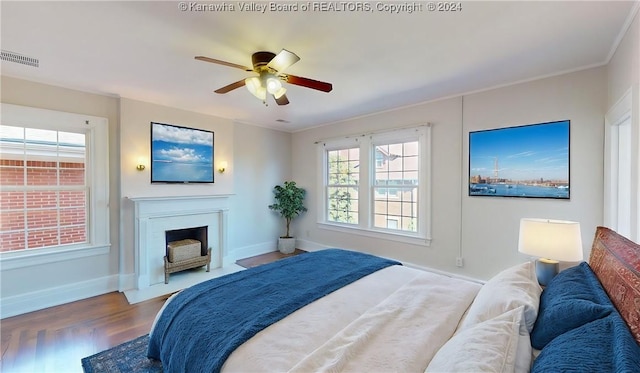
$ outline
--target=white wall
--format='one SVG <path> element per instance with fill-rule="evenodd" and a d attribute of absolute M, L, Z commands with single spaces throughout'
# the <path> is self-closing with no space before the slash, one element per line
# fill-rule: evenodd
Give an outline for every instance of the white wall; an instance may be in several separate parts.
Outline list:
<path fill-rule="evenodd" d="M 216 169 L 220 160 L 228 161 L 228 169 L 233 169 L 233 148 L 234 126 L 230 120 L 125 98 L 121 98 L 120 103 L 120 119 L 122 124 L 120 134 L 121 150 L 121 193 L 123 197 L 147 197 L 193 195 L 216 195 L 233 193 L 233 176 L 229 173 L 221 174 L 217 172 L 213 175 L 216 181 L 212 184 L 150 184 L 150 178 L 151 167 L 149 165 L 150 147 L 150 122 L 156 122 L 206 130 L 214 131 L 214 160 Z M 136 166 L 140 157 L 146 158 L 146 169 L 142 171 L 137 171 Z"/>
<path fill-rule="evenodd" d="M 228 242 L 228 260 L 275 250 L 278 235 L 277 216 L 271 215 L 266 207 L 270 202 L 272 186 L 288 176 L 290 168 L 290 134 L 272 130 L 235 123 L 226 119 L 123 98 L 121 102 L 121 175 L 122 217 L 121 221 L 122 237 L 122 252 L 120 269 L 122 277 L 121 290 L 132 289 L 135 269 L 134 256 L 134 234 L 133 203 L 126 197 L 160 197 L 194 195 L 230 195 Z M 214 150 L 216 169 L 219 161 L 227 161 L 226 171 L 222 174 L 216 172 L 214 184 L 150 184 L 150 167 L 141 172 L 135 169 L 139 157 L 150 157 L 150 121 L 214 131 Z"/>
<path fill-rule="evenodd" d="M 309 211 L 293 222 L 293 233 L 299 239 L 329 246 L 355 249 L 379 255 L 388 256 L 431 267 L 446 268 L 449 263 L 454 263 L 458 252 L 450 248 L 459 247 L 460 229 L 461 197 L 458 191 L 462 176 L 460 172 L 462 154 L 460 140 L 462 132 L 461 119 L 461 98 L 455 98 L 360 118 L 332 125 L 295 133 L 293 137 L 293 179 L 301 186 L 307 190 L 305 204 Z M 432 245 L 427 247 L 404 244 L 361 236 L 319 229 L 316 224 L 316 214 L 319 208 L 317 201 L 319 191 L 316 187 L 318 173 L 316 157 L 316 141 L 323 139 L 396 127 L 423 124 L 428 122 L 432 124 L 431 134 L 433 147 L 432 176 L 437 182 L 433 184 L 432 201 L 433 208 L 432 221 Z"/>
<path fill-rule="evenodd" d="M 108 255 L 95 256 L 1 271 L 2 317 L 56 305 L 120 289 L 133 288 L 133 227 L 131 204 L 126 197 L 230 194 L 228 249 L 230 254 L 236 257 L 248 256 L 275 250 L 282 223 L 266 206 L 273 201 L 272 187 L 289 178 L 291 167 L 291 134 L 268 129 L 234 123 L 225 119 L 137 101 L 83 92 L 2 76 L 2 102 L 7 103 L 105 117 L 109 120 L 111 250 Z M 149 168 L 142 172 L 135 170 L 139 157 L 149 156 L 150 121 L 155 121 L 211 130 L 215 132 L 215 159 L 228 161 L 227 171 L 223 174 L 215 173 L 215 184 L 195 185 L 150 185 Z"/>
<path fill-rule="evenodd" d="M 250 125 L 235 123 L 234 142 L 234 160 L 235 170 L 231 170 L 234 177 L 234 188 L 235 194 L 231 200 L 229 223 L 232 229 L 229 235 L 229 248 L 237 258 L 247 257 L 275 250 L 278 237 L 283 234 L 284 222 L 276 213 L 268 209 L 268 205 L 273 203 L 273 186 L 282 183 L 290 178 L 291 168 L 291 134 Z"/>
<path fill-rule="evenodd" d="M 523 257 L 517 251 L 519 220 L 524 217 L 571 220 L 580 222 L 583 242 L 585 259 L 588 257 L 596 226 L 603 223 L 603 145 L 604 127 L 606 72 L 604 68 L 598 68 L 489 91 L 464 97 L 463 172 L 465 176 L 461 191 L 463 195 L 462 244 L 466 265 L 465 272 L 472 277 L 486 277 L 511 264 L 521 261 Z M 570 170 L 571 200 L 526 199 L 512 198 L 480 198 L 467 196 L 468 144 L 468 131 L 561 120 L 570 119 Z"/>
<path fill-rule="evenodd" d="M 150 122 L 157 122 L 214 131 L 214 163 L 226 159 L 229 169 L 233 169 L 233 123 L 229 120 L 134 100 L 123 98 L 120 101 L 120 113 L 121 129 L 120 133 L 121 155 L 120 173 L 121 177 L 120 191 L 121 195 L 121 231 L 122 247 L 120 258 L 121 290 L 133 289 L 133 276 L 135 272 L 134 249 L 134 206 L 129 197 L 161 197 L 191 195 L 220 195 L 233 193 L 233 178 L 231 173 L 214 174 L 215 184 L 150 184 L 151 167 L 149 163 L 150 151 Z M 146 170 L 138 171 L 136 167 L 140 158 L 146 159 Z"/>
<path fill-rule="evenodd" d="M 516 251 L 519 219 L 523 217 L 543 217 L 576 220 L 581 222 L 586 256 L 596 226 L 602 222 L 603 127 L 606 98 L 606 72 L 603 67 L 580 72 L 482 92 L 462 97 L 438 101 L 368 116 L 295 133 L 293 137 L 293 179 L 306 188 L 309 196 L 307 203 L 310 211 L 316 211 L 317 179 L 316 151 L 313 143 L 320 139 L 427 122 L 432 122 L 432 165 L 432 244 L 428 247 L 385 241 L 318 229 L 315 213 L 308 213 L 295 222 L 294 231 L 309 246 L 315 245 L 344 247 L 391 257 L 418 265 L 476 278 L 487 279 L 501 269 L 527 259 Z M 468 152 L 468 132 L 472 130 L 503 127 L 552 121 L 563 119 L 571 119 L 571 201 L 516 199 L 467 196 Z M 463 268 L 456 268 L 455 260 L 461 251 L 465 264 Z"/>
<path fill-rule="evenodd" d="M 20 105 L 108 118 L 109 124 L 109 146 L 110 162 L 109 166 L 110 194 L 110 222 L 111 232 L 110 236 L 111 248 L 108 255 L 89 256 L 66 261 L 59 261 L 10 269 L 0 263 L 2 316 L 10 314 L 17 310 L 29 311 L 96 295 L 117 289 L 118 258 L 119 248 L 119 165 L 119 124 L 118 99 L 111 97 L 83 92 L 2 76 L 1 81 L 1 98 L 3 103 Z"/>
<path fill-rule="evenodd" d="M 613 106 L 625 93 L 631 86 L 640 82 L 640 12 L 637 11 L 634 18 L 617 48 L 612 58 L 607 67 L 608 93 L 607 108 Z"/>
<path fill-rule="evenodd" d="M 344 247 L 392 257 L 419 265 L 479 278 L 488 278 L 499 269 L 525 259 L 515 250 L 519 217 L 537 216 L 573 219 L 581 222 L 586 256 L 595 226 L 603 222 L 602 147 L 604 114 L 630 87 L 636 92 L 633 103 L 634 179 L 633 209 L 636 241 L 640 232 L 640 171 L 639 87 L 640 22 L 637 15 L 608 66 L 465 96 L 461 97 L 437 101 L 354 119 L 293 134 L 235 123 L 223 119 L 137 101 L 82 92 L 3 76 L 1 80 L 1 100 L 6 103 L 105 117 L 109 119 L 110 153 L 110 198 L 111 250 L 108 255 L 0 271 L 3 309 L 7 307 L 7 300 L 20 307 L 45 307 L 117 289 L 118 273 L 126 277 L 133 273 L 133 228 L 129 210 L 119 211 L 125 196 L 180 195 L 184 193 L 232 194 L 229 221 L 229 252 L 240 257 L 275 249 L 275 241 L 284 228 L 281 220 L 266 207 L 272 200 L 272 187 L 286 180 L 295 180 L 309 192 L 306 203 L 310 211 L 294 222 L 294 232 L 303 244 Z M 426 122 L 433 123 L 433 208 L 432 245 L 425 247 L 378 240 L 317 229 L 315 140 Z M 468 131 L 533 123 L 560 119 L 571 119 L 571 169 L 572 197 L 570 201 L 517 200 L 489 198 L 471 198 L 466 195 Z M 141 173 L 134 169 L 140 155 L 148 154 L 150 120 L 210 129 L 216 131 L 216 144 L 228 163 L 228 171 L 211 186 L 150 186 L 147 171 Z M 461 252 L 465 259 L 465 268 L 455 268 L 455 259 Z"/>
<path fill-rule="evenodd" d="M 607 109 L 612 109 L 627 92 L 631 89 L 631 187 L 631 199 L 629 203 L 631 207 L 631 233 L 630 238 L 636 242 L 640 242 L 640 15 L 637 11 L 635 17 L 607 67 L 608 92 Z M 609 200 L 609 196 L 605 196 L 605 201 Z"/>

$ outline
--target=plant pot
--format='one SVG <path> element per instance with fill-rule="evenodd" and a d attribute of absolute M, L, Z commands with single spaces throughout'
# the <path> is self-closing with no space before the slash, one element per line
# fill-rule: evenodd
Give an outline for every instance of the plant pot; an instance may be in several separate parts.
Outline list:
<path fill-rule="evenodd" d="M 292 237 L 288 238 L 282 237 L 280 237 L 278 241 L 278 249 L 281 253 L 286 254 L 291 254 L 295 251 L 295 247 L 296 239 Z"/>

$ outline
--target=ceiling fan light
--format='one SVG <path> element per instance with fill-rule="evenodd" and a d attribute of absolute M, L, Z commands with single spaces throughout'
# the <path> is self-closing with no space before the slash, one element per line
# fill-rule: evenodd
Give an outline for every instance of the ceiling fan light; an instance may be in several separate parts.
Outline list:
<path fill-rule="evenodd" d="M 257 92 L 256 98 L 257 96 L 260 100 L 265 101 L 266 99 L 266 94 L 267 92 L 265 88 L 264 87 L 260 87 Z"/>
<path fill-rule="evenodd" d="M 278 99 L 283 96 L 286 92 L 286 88 L 282 87 L 277 91 L 272 93 L 275 98 Z"/>
<path fill-rule="evenodd" d="M 274 94 L 282 89 L 282 85 L 281 81 L 277 78 L 272 76 L 272 77 L 267 78 L 266 83 L 266 88 L 269 93 Z"/>
<path fill-rule="evenodd" d="M 245 84 L 249 92 L 250 92 L 256 97 L 262 100 L 266 100 L 266 88 L 262 87 L 260 79 L 257 77 L 252 77 L 245 79 Z"/>
<path fill-rule="evenodd" d="M 261 84 L 259 78 L 255 77 L 250 77 L 245 79 L 245 84 L 247 88 L 251 93 L 255 95 L 257 91 Z"/>

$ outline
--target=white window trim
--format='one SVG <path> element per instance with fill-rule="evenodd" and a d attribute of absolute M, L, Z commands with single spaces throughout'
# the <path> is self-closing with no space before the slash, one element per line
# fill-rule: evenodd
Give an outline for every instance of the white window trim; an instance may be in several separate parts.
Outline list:
<path fill-rule="evenodd" d="M 49 248 L 20 250 L 0 253 L 0 264 L 3 270 L 23 267 L 96 255 L 103 255 L 109 252 L 110 246 L 109 211 L 109 175 L 103 170 L 109 170 L 108 137 L 108 122 L 106 118 L 30 107 L 1 103 L 2 125 L 43 129 L 49 129 L 53 127 L 57 130 L 75 132 L 81 129 L 87 135 L 87 162 L 91 164 L 87 171 L 87 181 L 91 187 L 91 195 L 87 202 L 89 230 L 87 232 L 87 243 L 82 244 L 62 245 Z"/>
<path fill-rule="evenodd" d="M 317 150 L 318 180 L 318 207 L 317 224 L 319 228 L 345 233 L 361 235 L 373 238 L 426 246 L 431 244 L 431 125 L 423 125 L 387 131 L 319 141 Z M 415 140 L 417 131 L 420 147 L 419 170 L 419 192 L 418 231 L 414 234 L 404 231 L 393 231 L 373 226 L 373 180 L 375 173 L 375 153 L 373 146 L 390 141 L 396 141 Z M 326 190 L 327 166 L 326 151 L 356 146 L 360 147 L 360 173 L 359 196 L 359 224 L 344 224 L 327 221 L 327 199 Z M 365 176 L 361 171 L 367 170 Z"/>
<path fill-rule="evenodd" d="M 640 175 L 636 174 L 637 179 L 634 183 L 633 168 L 638 166 L 633 160 L 638 155 L 633 153 L 634 141 L 632 137 L 624 134 L 625 131 L 634 134 L 633 106 L 634 98 L 639 96 L 639 86 L 635 85 L 629 88 L 623 95 L 610 109 L 605 115 L 604 168 L 604 225 L 631 239 L 637 238 L 640 231 L 640 216 L 638 212 L 640 205 L 640 198 L 637 202 L 635 209 L 632 201 L 629 200 L 640 184 Z M 633 223 L 636 219 L 637 229 L 634 235 Z M 628 180 L 624 180 L 625 175 Z"/>

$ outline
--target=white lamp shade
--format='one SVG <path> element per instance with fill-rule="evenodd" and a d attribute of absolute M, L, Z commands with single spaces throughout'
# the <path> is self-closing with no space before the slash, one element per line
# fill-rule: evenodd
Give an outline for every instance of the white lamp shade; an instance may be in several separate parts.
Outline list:
<path fill-rule="evenodd" d="M 258 77 L 251 77 L 245 79 L 245 85 L 249 91 L 250 92 L 256 97 L 264 101 L 266 98 L 266 90 L 267 89 L 262 86 L 261 81 Z"/>
<path fill-rule="evenodd" d="M 274 94 L 280 90 L 282 89 L 282 84 L 278 78 L 274 77 L 268 77 L 266 80 L 266 88 L 269 93 Z"/>
<path fill-rule="evenodd" d="M 280 79 L 274 76 L 269 76 L 266 80 L 266 88 L 267 92 L 271 94 L 277 99 L 281 97 L 286 93 L 286 89 L 282 86 Z"/>
<path fill-rule="evenodd" d="M 575 262 L 583 260 L 583 252 L 580 225 L 578 222 L 559 220 L 522 218 L 520 224 L 518 251 L 532 256 L 559 261 Z"/>

